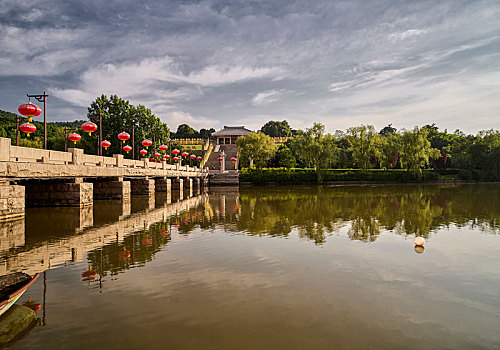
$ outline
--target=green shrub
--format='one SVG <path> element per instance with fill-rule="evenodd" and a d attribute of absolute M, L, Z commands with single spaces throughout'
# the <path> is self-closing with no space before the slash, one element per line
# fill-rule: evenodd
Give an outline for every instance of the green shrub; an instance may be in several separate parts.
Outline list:
<path fill-rule="evenodd" d="M 462 180 L 477 181 L 500 181 L 500 176 L 498 175 L 493 171 L 487 171 L 475 169 L 465 169 L 460 171 L 458 175 L 458 178 Z"/>
<path fill-rule="evenodd" d="M 438 174 L 429 170 L 425 170 L 421 172 L 401 170 L 369 170 L 361 171 L 357 169 L 334 169 L 332 170 L 324 170 L 321 177 L 323 182 L 344 181 L 394 182 L 422 182 L 436 180 L 438 179 Z M 256 184 L 266 184 L 271 182 L 281 184 L 290 184 L 313 183 L 317 183 L 317 174 L 315 170 L 311 169 L 295 169 L 277 168 L 265 169 L 245 168 L 240 171 L 240 181 L 245 182 L 250 182 Z"/>

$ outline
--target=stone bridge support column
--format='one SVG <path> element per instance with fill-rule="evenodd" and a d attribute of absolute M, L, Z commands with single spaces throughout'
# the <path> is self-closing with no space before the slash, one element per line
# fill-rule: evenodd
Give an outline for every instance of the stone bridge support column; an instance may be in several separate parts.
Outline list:
<path fill-rule="evenodd" d="M 201 182 L 200 178 L 194 178 L 193 181 L 193 194 L 195 195 L 199 195 L 201 191 Z"/>
<path fill-rule="evenodd" d="M 82 179 L 76 178 L 73 183 L 34 182 L 30 182 L 26 184 L 26 206 L 70 206 L 82 207 L 94 204 L 93 203 L 93 183 L 83 183 Z"/>
<path fill-rule="evenodd" d="M 12 185 L 8 182 L 4 182 L 0 184 L 0 221 L 6 221 L 15 220 L 24 217 L 25 213 L 25 186 Z"/>
<path fill-rule="evenodd" d="M 173 202 L 176 201 L 175 199 L 183 198 L 183 189 L 184 187 L 182 178 L 175 178 L 171 180 L 172 188 L 172 200 Z"/>
<path fill-rule="evenodd" d="M 163 178 L 156 178 L 155 181 L 155 191 L 158 192 L 165 192 L 170 193 L 172 188 L 171 179 Z"/>
<path fill-rule="evenodd" d="M 183 182 L 184 182 L 184 197 L 188 198 L 193 196 L 193 179 L 191 178 L 185 178 Z"/>
<path fill-rule="evenodd" d="M 126 200 L 130 200 L 131 194 L 131 181 L 123 181 L 123 178 L 119 178 L 117 179 L 113 179 L 110 181 L 102 180 L 104 181 L 97 181 L 93 182 L 94 186 L 94 199 L 105 199 L 103 200 L 111 199 Z"/>
<path fill-rule="evenodd" d="M 155 180 L 151 179 L 132 179 L 130 180 L 131 186 L 131 193 L 135 195 L 143 195 L 154 196 L 155 190 Z"/>

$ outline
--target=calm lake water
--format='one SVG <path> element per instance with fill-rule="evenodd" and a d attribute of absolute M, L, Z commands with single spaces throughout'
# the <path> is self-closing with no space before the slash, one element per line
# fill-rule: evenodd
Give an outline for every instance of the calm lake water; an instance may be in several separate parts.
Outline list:
<path fill-rule="evenodd" d="M 28 273 L 43 272 L 18 303 L 29 299 L 44 305 L 38 313 L 39 324 L 12 346 L 17 349 L 418 349 L 500 349 L 500 185 L 477 185 L 446 186 L 272 187 L 260 187 L 216 190 L 181 201 L 158 195 L 154 198 L 134 197 L 131 203 L 99 201 L 91 208 L 28 208 L 25 221 L 3 227 L 0 263 L 3 273 L 25 269 Z M 415 235 L 426 237 L 425 251 L 414 249 Z"/>

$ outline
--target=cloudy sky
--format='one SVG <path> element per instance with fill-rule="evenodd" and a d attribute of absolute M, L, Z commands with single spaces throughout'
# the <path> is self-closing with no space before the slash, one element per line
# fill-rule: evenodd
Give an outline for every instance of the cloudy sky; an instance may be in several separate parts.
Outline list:
<path fill-rule="evenodd" d="M 18 105 L 26 101 L 25 93 L 49 92 L 48 120 L 72 120 L 85 118 L 87 105 L 98 96 L 115 94 L 136 104 L 143 104 L 175 129 L 179 123 L 187 123 L 196 128 L 221 127 L 225 125 L 243 125 L 256 130 L 269 120 L 288 120 L 294 128 L 310 127 L 315 120 L 324 123 L 329 131 L 361 124 L 373 124 L 378 129 L 390 123 L 401 129 L 435 122 L 440 128 L 452 131 L 458 128 L 471 133 L 490 128 L 500 129 L 500 1 L 428 0 L 259 0 L 255 1 L 231 0 L 187 1 L 178 0 L 0 0 L 0 109 L 16 112 Z"/>

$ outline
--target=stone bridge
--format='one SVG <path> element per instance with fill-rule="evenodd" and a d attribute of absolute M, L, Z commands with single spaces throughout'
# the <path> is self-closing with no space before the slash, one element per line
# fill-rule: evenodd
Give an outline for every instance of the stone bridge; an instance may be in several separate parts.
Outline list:
<path fill-rule="evenodd" d="M 97 227 L 93 226 L 93 212 L 91 207 L 79 208 L 79 217 L 72 231 L 58 238 L 38 243 L 32 247 L 24 248 L 25 242 L 25 220 L 21 219 L 0 224 L 0 251 L 4 252 L 4 257 L 0 261 L 0 275 L 21 271 L 31 274 L 47 270 L 58 265 L 82 260 L 87 252 L 97 249 L 114 242 L 121 242 L 128 235 L 139 231 L 146 230 L 153 224 L 160 222 L 164 222 L 169 218 L 208 202 L 208 195 L 202 194 L 197 196 L 173 203 L 168 200 L 160 207 L 155 209 L 154 204 L 140 212 L 130 214 L 130 202 L 118 202 L 123 204 L 123 211 L 118 220 Z"/>
<path fill-rule="evenodd" d="M 71 148 L 66 152 L 12 146 L 10 139 L 0 137 L 0 221 L 16 219 L 24 216 L 25 206 L 74 206 L 81 207 L 92 205 L 94 199 L 113 199 L 128 200 L 131 194 L 151 195 L 157 192 L 165 192 L 176 191 L 181 198 L 184 192 L 191 194 L 207 184 L 208 169 L 201 169 L 180 164 L 172 164 L 152 162 L 147 159 L 135 160 L 125 158 L 122 154 L 109 157 L 84 154 L 83 149 Z"/>

